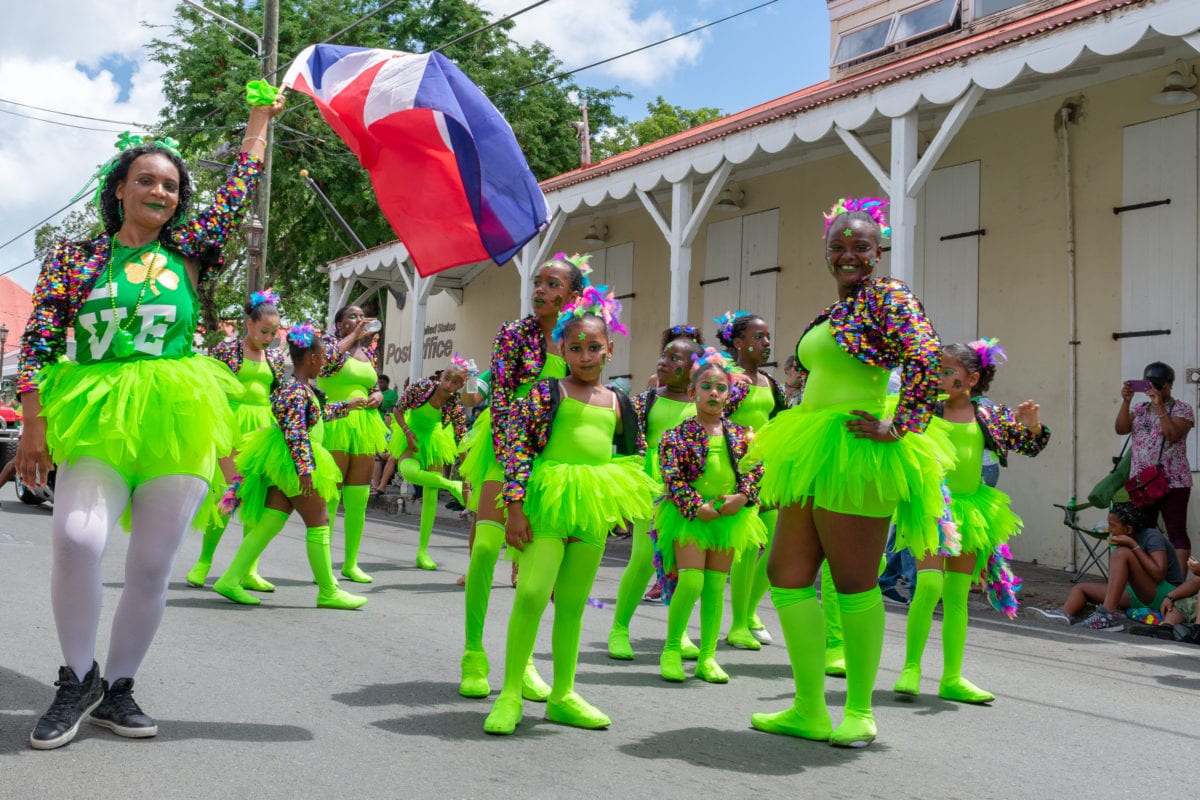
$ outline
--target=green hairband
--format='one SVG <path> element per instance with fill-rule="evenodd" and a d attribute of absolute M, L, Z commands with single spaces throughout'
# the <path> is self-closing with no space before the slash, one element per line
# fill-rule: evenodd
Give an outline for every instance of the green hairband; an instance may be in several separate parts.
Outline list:
<path fill-rule="evenodd" d="M 118 137 L 115 146 L 118 152 L 100 166 L 88 180 L 84 187 L 71 198 L 70 203 L 78 201 L 91 189 L 93 182 L 97 182 L 92 202 L 98 209 L 101 203 L 100 197 L 108 175 L 115 169 L 124 152 L 134 148 L 149 145 L 165 150 L 177 158 L 182 158 L 178 141 L 170 137 L 155 139 L 148 135 L 137 135 L 125 130 Z"/>

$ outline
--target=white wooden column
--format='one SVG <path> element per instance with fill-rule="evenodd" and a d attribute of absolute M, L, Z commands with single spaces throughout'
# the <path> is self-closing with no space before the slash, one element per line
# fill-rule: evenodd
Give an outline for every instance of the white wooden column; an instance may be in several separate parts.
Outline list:
<path fill-rule="evenodd" d="M 329 300 L 326 323 L 326 329 L 331 331 L 334 327 L 334 317 L 337 311 L 347 303 L 355 282 L 354 277 L 340 278 L 335 278 L 331 275 L 330 279 Z"/>
<path fill-rule="evenodd" d="M 406 262 L 399 267 L 408 291 L 408 301 L 411 307 L 410 330 L 410 380 L 414 382 L 423 377 L 424 329 L 427 317 L 427 302 L 435 281 L 435 277 L 420 277 L 410 263 Z"/>
<path fill-rule="evenodd" d="M 554 211 L 551 216 L 549 224 L 523 247 L 513 258 L 520 277 L 520 314 L 522 318 L 532 313 L 532 280 L 535 270 L 548 260 L 550 252 L 567 218 L 567 214 L 561 211 Z"/>
<path fill-rule="evenodd" d="M 671 285 L 668 326 L 688 323 L 689 284 L 693 244 L 705 217 L 714 204 L 732 169 L 732 163 L 723 159 L 721 164 L 709 179 L 699 202 L 693 207 L 694 178 L 690 175 L 672 184 L 671 220 L 669 225 L 657 202 L 650 193 L 641 189 L 636 190 L 639 198 L 669 244 Z"/>

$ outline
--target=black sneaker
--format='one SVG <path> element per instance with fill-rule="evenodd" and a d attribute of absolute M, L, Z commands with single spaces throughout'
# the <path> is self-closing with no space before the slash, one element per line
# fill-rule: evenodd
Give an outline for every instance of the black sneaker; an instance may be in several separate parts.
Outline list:
<path fill-rule="evenodd" d="M 38 721 L 30 737 L 31 748 L 42 750 L 54 749 L 66 745 L 75 737 L 82 719 L 99 705 L 104 695 L 104 688 L 100 679 L 97 664 L 93 662 L 92 667 L 81 681 L 70 667 L 60 666 L 59 679 L 54 683 L 58 688 L 53 704 Z"/>
<path fill-rule="evenodd" d="M 158 731 L 156 723 L 140 709 L 132 695 L 134 681 L 130 678 L 120 678 L 110 686 L 105 680 L 103 701 L 92 713 L 89 719 L 92 723 L 109 729 L 120 736 L 131 738 L 147 738 L 156 736 Z"/>

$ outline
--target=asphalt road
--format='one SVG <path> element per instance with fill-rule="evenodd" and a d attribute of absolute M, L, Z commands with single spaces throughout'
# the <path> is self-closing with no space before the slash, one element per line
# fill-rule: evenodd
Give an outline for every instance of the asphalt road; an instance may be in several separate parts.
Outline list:
<path fill-rule="evenodd" d="M 941 649 L 937 623 L 926 655 L 926 694 L 914 702 L 896 700 L 889 690 L 902 662 L 904 610 L 889 606 L 886 643 L 876 700 L 879 742 L 864 751 L 849 751 L 752 731 L 750 712 L 784 708 L 792 693 L 786 654 L 779 644 L 754 653 L 721 649 L 717 655 L 733 679 L 727 686 L 663 683 L 657 674 L 657 654 L 667 609 L 644 603 L 634 621 L 635 662 L 612 662 L 604 648 L 625 546 L 612 547 L 593 592 L 608 607 L 587 609 L 577 688 L 615 720 L 608 732 L 579 731 L 543 721 L 538 704 L 526 703 L 526 719 L 512 738 L 492 738 L 481 733 L 489 702 L 461 699 L 456 692 L 462 636 L 462 591 L 453 583 L 467 563 L 465 530 L 452 524 L 435 532 L 432 553 L 443 569 L 426 573 L 413 567 L 416 516 L 369 519 L 361 564 L 376 577 L 367 607 L 357 612 L 317 610 L 299 522 L 291 522 L 262 559 L 262 572 L 280 586 L 259 608 L 239 607 L 210 592 L 187 588 L 182 577 L 200 547 L 198 534 L 188 538 L 175 570 L 165 622 L 137 680 L 137 698 L 161 726 L 158 738 L 134 742 L 85 723 L 75 743 L 50 753 L 29 750 L 27 734 L 50 700 L 60 657 L 48 602 L 49 512 L 16 504 L 7 486 L 0 504 L 0 798 L 138 798 L 257 797 L 451 798 L 682 797 L 960 798 L 1191 797 L 1199 745 L 1200 648 L 1151 642 L 1122 634 L 1080 634 L 1024 618 L 1011 623 L 988 611 L 973 620 L 966 660 L 968 677 L 1000 698 L 992 707 L 968 707 L 936 698 Z M 503 563 L 499 565 L 487 635 L 495 687 L 499 685 L 505 625 L 512 595 Z M 115 533 L 106 556 L 101 655 L 120 584 L 126 536 Z M 544 675 L 550 677 L 548 616 L 534 655 Z M 228 562 L 240 532 L 236 527 L 217 553 L 219 567 Z M 843 685 L 830 680 L 830 701 L 841 703 Z M 776 631 L 774 612 L 766 608 L 763 619 Z M 335 530 L 335 562 L 340 552 L 340 521 Z"/>

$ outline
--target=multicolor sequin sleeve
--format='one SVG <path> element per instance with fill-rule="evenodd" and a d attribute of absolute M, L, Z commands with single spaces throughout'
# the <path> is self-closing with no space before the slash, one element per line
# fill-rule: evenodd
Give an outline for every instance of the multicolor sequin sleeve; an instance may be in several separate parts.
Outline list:
<path fill-rule="evenodd" d="M 545 344 L 537 318 L 532 315 L 514 322 L 507 323 L 500 328 L 494 340 L 490 371 L 492 376 L 490 404 L 492 423 L 493 447 L 498 459 L 502 461 L 506 447 L 505 434 L 510 407 L 516 400 L 515 393 L 520 386 L 535 379 L 540 373 L 546 359 Z"/>
<path fill-rule="evenodd" d="M 297 475 L 303 476 L 312 473 L 315 469 L 315 461 L 309 435 L 309 419 L 311 414 L 314 420 L 319 412 L 316 406 L 316 401 L 311 392 L 302 384 L 294 379 L 289 379 L 274 392 L 271 397 L 272 409 L 278 425 L 284 437 L 296 469 Z"/>
<path fill-rule="evenodd" d="M 16 389 L 19 395 L 38 390 L 38 373 L 43 367 L 56 362 L 66 351 L 67 331 L 92 284 L 107 261 L 107 236 L 100 243 L 59 241 L 46 254 L 32 298 L 33 309 L 22 338 Z"/>
<path fill-rule="evenodd" d="M 406 411 L 418 408 L 425 404 L 430 398 L 437 387 L 437 383 L 429 378 L 422 378 L 410 383 L 409 387 L 403 391 L 394 409 L 395 414 L 400 415 Z"/>
<path fill-rule="evenodd" d="M 171 231 L 171 238 L 185 256 L 201 260 L 200 283 L 204 282 L 225 264 L 221 251 L 229 237 L 235 233 L 256 190 L 263 168 L 263 160 L 243 151 L 238 155 L 231 173 L 222 187 L 218 189 L 211 204 L 199 215 Z"/>
<path fill-rule="evenodd" d="M 729 445 L 735 470 L 737 474 L 737 484 L 738 492 L 746 496 L 749 504 L 756 504 L 758 500 L 758 491 L 764 468 L 761 462 L 757 463 L 751 468 L 747 470 L 742 467 L 744 458 L 748 450 L 754 434 L 749 427 L 725 420 L 724 425 L 726 441 Z"/>
<path fill-rule="evenodd" d="M 327 378 L 331 377 L 340 371 L 349 355 L 347 351 L 342 350 L 339 346 L 339 340 L 331 334 L 327 333 L 321 336 L 325 353 L 325 363 L 321 370 L 320 377 Z"/>
<path fill-rule="evenodd" d="M 665 432 L 659 443 L 658 450 L 661 476 L 664 486 L 664 493 L 686 519 L 694 520 L 705 500 L 691 484 L 702 474 L 707 455 L 708 437 L 702 425 L 688 425 L 688 420 L 678 426 Z"/>
<path fill-rule="evenodd" d="M 325 403 L 321 408 L 321 418 L 327 422 L 345 418 L 354 408 L 353 401 L 336 401 Z"/>
<path fill-rule="evenodd" d="M 220 342 L 209 349 L 209 356 L 225 364 L 235 375 L 240 371 L 244 354 L 242 340 L 233 339 Z"/>
<path fill-rule="evenodd" d="M 1014 451 L 1030 457 L 1037 456 L 1048 444 L 1051 434 L 1049 428 L 1043 424 L 1040 432 L 1036 434 L 1021 423 L 1013 409 L 1000 404 L 976 405 L 976 417 L 983 426 L 998 449 L 997 454 L 1002 456 L 1002 463 L 1006 462 L 1007 451 Z"/>
<path fill-rule="evenodd" d="M 505 503 L 523 501 L 534 459 L 544 450 L 550 434 L 552 410 L 550 381 L 539 381 L 525 399 L 516 401 L 511 407 L 504 433 L 507 446 L 501 460 L 504 467 L 505 483 L 502 491 Z"/>
<path fill-rule="evenodd" d="M 923 433 L 932 415 L 938 394 L 940 357 L 940 341 L 921 303 L 905 284 L 897 280 L 882 280 L 871 283 L 871 296 L 877 299 L 875 307 L 886 337 L 900 357 L 901 375 L 900 397 L 893 419 L 893 424 L 897 430 L 913 433 Z"/>
<path fill-rule="evenodd" d="M 443 423 L 452 427 L 456 442 L 460 442 L 466 437 L 469 428 L 465 411 L 460 395 L 454 394 L 442 409 Z"/>
<path fill-rule="evenodd" d="M 631 399 L 637 423 L 637 432 L 636 443 L 638 455 L 644 456 L 647 450 L 648 410 L 651 395 L 656 394 L 656 389 L 649 389 L 634 395 Z"/>

